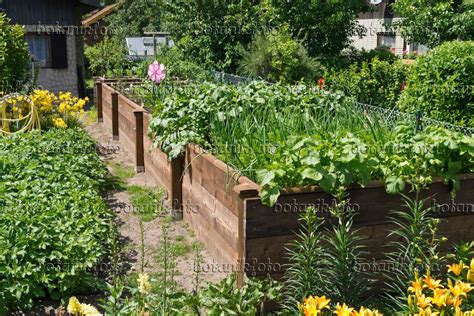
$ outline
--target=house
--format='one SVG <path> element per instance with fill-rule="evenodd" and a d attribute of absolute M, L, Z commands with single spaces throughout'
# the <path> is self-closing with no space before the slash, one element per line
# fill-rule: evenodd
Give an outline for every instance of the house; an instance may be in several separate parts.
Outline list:
<path fill-rule="evenodd" d="M 81 19 L 83 15 L 100 7 L 100 0 L 0 0 L 0 7 L 13 22 L 24 26 L 26 33 L 25 38 L 29 46 L 33 64 L 38 71 L 37 86 L 56 93 L 60 91 L 69 91 L 78 96 L 84 96 L 85 92 L 84 73 L 85 75 L 83 47 L 84 30 L 81 25 Z"/>
<path fill-rule="evenodd" d="M 107 24 L 104 18 L 110 15 L 115 11 L 117 4 L 113 4 L 104 7 L 103 9 L 93 11 L 90 15 L 83 20 L 82 23 L 83 28 L 87 29 L 89 31 L 85 35 L 85 43 L 91 46 L 102 41 L 108 32 Z"/>
<path fill-rule="evenodd" d="M 400 56 L 406 53 L 415 51 L 420 52 L 426 52 L 427 48 L 421 45 L 418 45 L 414 43 L 408 43 L 402 36 L 401 32 L 395 25 L 402 17 L 395 15 L 390 8 L 391 4 L 396 0 L 383 0 L 381 1 L 367 1 L 372 10 L 358 14 L 358 23 L 366 29 L 365 35 L 361 37 L 355 36 L 352 37 L 352 45 L 356 48 L 370 50 L 378 47 L 385 46 L 389 47 L 394 53 Z M 370 4 L 376 2 L 381 2 L 378 4 Z"/>

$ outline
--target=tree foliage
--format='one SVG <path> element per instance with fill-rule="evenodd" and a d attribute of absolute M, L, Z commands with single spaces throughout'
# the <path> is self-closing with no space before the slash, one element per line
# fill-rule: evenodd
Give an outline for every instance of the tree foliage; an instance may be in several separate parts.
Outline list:
<path fill-rule="evenodd" d="M 403 36 L 410 41 L 426 45 L 432 48 L 440 44 L 445 41 L 458 40 L 472 40 L 474 37 L 474 1 L 469 0 L 399 0 L 392 5 L 394 12 L 398 14 L 404 18 L 397 23 L 401 30 Z"/>
<path fill-rule="evenodd" d="M 193 1 L 170 1 L 166 3 L 165 27 L 173 36 L 177 44 L 185 53 L 190 58 L 216 69 L 223 69 L 231 72 L 236 71 L 240 57 L 239 45 L 247 46 L 252 40 L 254 35 L 263 31 L 261 23 L 262 7 L 254 1 L 247 0 L 239 1 L 226 1 L 197 0 Z"/>
<path fill-rule="evenodd" d="M 142 36 L 144 31 L 160 31 L 163 8 L 163 0 L 118 0 L 114 14 L 109 15 L 106 19 L 109 24 L 109 28 L 114 36 L 118 37 L 119 39 L 124 40 L 126 36 Z"/>
<path fill-rule="evenodd" d="M 20 26 L 10 24 L 10 19 L 6 18 L 4 14 L 0 12 L 0 93 L 13 91 L 19 89 L 27 79 L 29 60 L 29 53 L 28 46 L 23 37 L 24 35 L 24 30 Z"/>
<path fill-rule="evenodd" d="M 350 45 L 350 36 L 358 34 L 362 34 L 363 30 L 357 22 L 357 14 L 367 9 L 367 5 L 366 1 L 360 0 L 316 0 L 312 1 L 302 0 L 270 0 L 276 14 L 275 20 L 279 23 L 288 23 L 293 36 L 303 40 L 311 56 L 323 56 L 329 58 L 339 54 L 342 50 Z"/>
<path fill-rule="evenodd" d="M 421 110 L 430 117 L 454 124 L 472 127 L 474 123 L 474 95 L 473 91 L 474 83 L 474 41 L 455 41 L 442 44 L 426 55 L 419 57 L 414 65 L 407 82 L 407 86 L 398 103 L 401 110 L 413 112 Z"/>

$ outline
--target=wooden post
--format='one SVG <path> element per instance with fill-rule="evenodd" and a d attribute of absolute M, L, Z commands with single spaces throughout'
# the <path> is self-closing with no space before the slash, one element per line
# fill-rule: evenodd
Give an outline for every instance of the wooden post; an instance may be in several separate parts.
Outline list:
<path fill-rule="evenodd" d="M 118 93 L 114 92 L 111 93 L 112 107 L 112 130 L 113 140 L 119 140 L 119 112 L 118 105 L 119 107 L 118 100 Z"/>
<path fill-rule="evenodd" d="M 144 136 L 143 111 L 134 111 L 135 119 L 135 144 L 136 166 L 136 172 L 141 173 L 145 172 L 144 151 Z"/>
<path fill-rule="evenodd" d="M 102 82 L 97 81 L 95 86 L 96 88 L 96 98 L 97 116 L 98 122 L 101 123 L 103 122 L 103 117 L 102 98 Z"/>
<path fill-rule="evenodd" d="M 172 216 L 174 220 L 183 220 L 183 211 L 182 188 L 182 177 L 184 168 L 183 164 L 184 164 L 184 157 L 179 157 L 172 160 L 170 164 L 171 170 L 170 189 L 171 187 L 170 195 L 170 199 L 172 211 Z"/>

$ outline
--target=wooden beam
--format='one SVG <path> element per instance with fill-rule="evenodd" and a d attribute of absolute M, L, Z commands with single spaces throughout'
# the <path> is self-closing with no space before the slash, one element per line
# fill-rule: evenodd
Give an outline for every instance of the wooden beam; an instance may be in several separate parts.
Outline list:
<path fill-rule="evenodd" d="M 144 137 L 143 111 L 134 111 L 135 119 L 135 147 L 136 165 L 136 169 L 137 173 L 141 173 L 145 172 L 144 151 L 144 141 L 143 137 Z"/>
<path fill-rule="evenodd" d="M 95 87 L 96 102 L 97 112 L 97 118 L 99 123 L 102 123 L 103 121 L 103 112 L 102 89 L 102 82 L 96 82 Z"/>
<path fill-rule="evenodd" d="M 112 130 L 113 140 L 119 140 L 119 114 L 118 93 L 114 92 L 111 93 L 112 105 Z"/>

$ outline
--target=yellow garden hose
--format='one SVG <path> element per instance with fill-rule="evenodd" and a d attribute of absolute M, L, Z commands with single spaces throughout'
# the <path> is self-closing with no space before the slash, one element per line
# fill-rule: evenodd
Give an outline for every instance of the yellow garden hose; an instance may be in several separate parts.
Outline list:
<path fill-rule="evenodd" d="M 26 132 L 36 128 L 37 129 L 41 128 L 39 115 L 37 110 L 35 106 L 30 97 L 17 93 L 13 93 L 0 98 L 0 119 L 2 130 L 1 128 L 2 135 L 9 135 Z M 23 117 L 19 118 L 9 118 L 7 110 L 9 106 L 25 105 L 26 103 L 29 108 L 29 113 Z M 10 124 L 15 122 L 18 123 L 25 122 L 23 126 L 19 130 L 14 132 L 10 132 Z"/>

